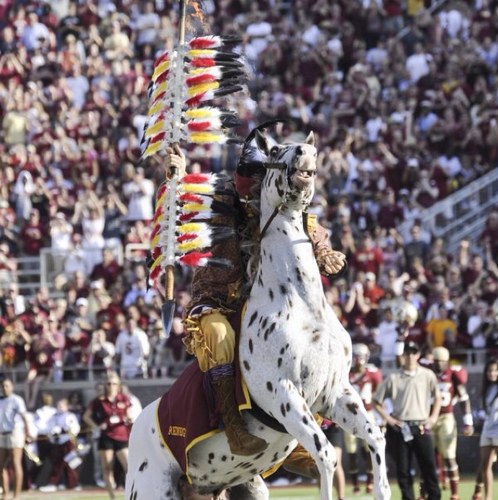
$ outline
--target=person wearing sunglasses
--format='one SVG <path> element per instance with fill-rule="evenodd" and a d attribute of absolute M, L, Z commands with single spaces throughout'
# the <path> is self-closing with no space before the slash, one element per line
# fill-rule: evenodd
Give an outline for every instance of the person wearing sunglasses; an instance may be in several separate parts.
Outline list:
<path fill-rule="evenodd" d="M 116 485 L 113 473 L 113 463 L 116 458 L 126 474 L 128 461 L 128 443 L 131 420 L 130 410 L 131 406 L 130 398 L 121 391 L 121 382 L 117 373 L 111 371 L 107 376 L 105 383 L 104 394 L 92 400 L 89 404 L 83 416 L 83 420 L 91 430 L 100 432 L 98 447 L 105 486 L 111 499 L 115 499 L 115 489 Z"/>

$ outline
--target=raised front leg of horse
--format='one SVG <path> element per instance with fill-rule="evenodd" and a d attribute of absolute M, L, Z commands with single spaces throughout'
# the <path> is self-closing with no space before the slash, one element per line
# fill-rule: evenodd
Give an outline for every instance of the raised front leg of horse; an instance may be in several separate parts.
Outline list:
<path fill-rule="evenodd" d="M 374 496 L 376 500 L 389 500 L 391 496 L 391 492 L 387 476 L 385 453 L 386 441 L 383 433 L 379 427 L 372 419 L 371 415 L 366 411 L 360 396 L 352 386 L 346 385 L 342 394 L 337 400 L 332 410 L 332 418 L 334 422 L 353 435 L 367 442 L 371 457 L 373 476 Z"/>
<path fill-rule="evenodd" d="M 332 491 L 333 477 L 337 463 L 336 451 L 329 441 L 316 421 L 311 411 L 307 406 L 306 402 L 300 395 L 295 386 L 285 381 L 282 385 L 287 393 L 286 403 L 282 403 L 281 411 L 285 414 L 284 424 L 288 432 L 293 436 L 297 438 L 299 442 L 310 454 L 313 458 L 316 464 L 320 474 L 320 499 L 325 500 L 332 499 Z"/>

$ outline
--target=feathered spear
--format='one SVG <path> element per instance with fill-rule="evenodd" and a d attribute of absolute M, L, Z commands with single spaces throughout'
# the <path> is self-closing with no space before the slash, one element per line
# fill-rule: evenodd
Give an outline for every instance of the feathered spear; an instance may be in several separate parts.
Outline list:
<path fill-rule="evenodd" d="M 142 160 L 170 147 L 178 148 L 181 141 L 196 143 L 224 143 L 231 139 L 227 134 L 227 130 L 238 125 L 238 119 L 234 111 L 218 109 L 210 101 L 241 89 L 240 80 L 243 73 L 243 66 L 238 55 L 224 49 L 225 43 L 230 40 L 217 36 L 200 36 L 185 42 L 186 0 L 180 0 L 178 46 L 170 52 L 165 52 L 156 59 L 149 89 L 149 109 L 142 142 Z M 227 232 L 210 224 L 211 217 L 216 213 L 217 203 L 213 198 L 219 187 L 219 178 L 214 175 L 188 175 L 180 178 L 177 168 L 169 168 L 168 181 L 158 188 L 151 241 L 151 252 L 150 279 L 156 287 L 160 277 L 165 272 L 165 301 L 162 308 L 164 329 L 169 334 L 175 310 L 174 289 L 174 267 L 177 262 L 191 266 L 206 265 L 215 262 L 209 249 L 215 241 L 227 236 Z"/>

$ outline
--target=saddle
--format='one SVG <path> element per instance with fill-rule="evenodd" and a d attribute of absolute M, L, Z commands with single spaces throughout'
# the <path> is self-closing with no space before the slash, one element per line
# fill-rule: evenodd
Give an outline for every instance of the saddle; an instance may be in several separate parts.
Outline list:
<path fill-rule="evenodd" d="M 191 362 L 174 383 L 170 390 L 162 396 L 157 406 L 156 415 L 162 444 L 168 448 L 173 455 L 184 472 L 187 473 L 187 455 L 190 448 L 199 442 L 223 430 L 221 420 L 216 412 L 214 399 L 207 375 L 200 370 L 197 362 Z M 252 409 L 253 405 L 239 367 L 238 354 L 238 346 L 241 318 L 241 310 L 227 317 L 236 333 L 235 366 L 236 400 L 240 411 Z"/>

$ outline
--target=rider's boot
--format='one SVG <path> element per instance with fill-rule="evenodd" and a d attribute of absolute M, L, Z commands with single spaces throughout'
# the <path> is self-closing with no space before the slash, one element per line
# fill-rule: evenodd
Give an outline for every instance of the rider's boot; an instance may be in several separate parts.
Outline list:
<path fill-rule="evenodd" d="M 251 434 L 247 431 L 245 423 L 240 415 L 235 397 L 235 380 L 233 376 L 229 375 L 215 379 L 211 378 L 211 383 L 214 390 L 218 409 L 220 411 L 222 420 L 225 427 L 225 431 L 232 454 L 247 456 L 256 454 L 261 452 L 267 448 L 268 444 L 265 440 Z"/>
<path fill-rule="evenodd" d="M 302 445 L 298 444 L 288 457 L 283 462 L 282 466 L 286 471 L 313 479 L 320 479 L 320 476 L 318 468 L 314 460 L 310 454 Z"/>

